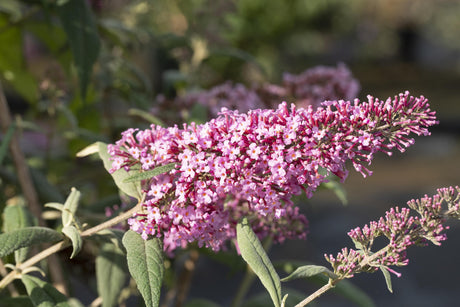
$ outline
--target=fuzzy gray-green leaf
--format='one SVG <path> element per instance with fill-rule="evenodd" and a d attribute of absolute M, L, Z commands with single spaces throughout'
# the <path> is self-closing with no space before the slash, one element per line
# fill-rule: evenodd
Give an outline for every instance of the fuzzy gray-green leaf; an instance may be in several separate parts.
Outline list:
<path fill-rule="evenodd" d="M 384 276 L 387 287 L 389 291 L 389 292 L 393 293 L 392 287 L 391 276 L 387 268 L 383 266 L 379 266 L 379 268 L 382 272 Z"/>
<path fill-rule="evenodd" d="M 165 165 L 159 166 L 152 170 L 140 172 L 134 174 L 125 179 L 124 180 L 125 183 L 141 181 L 142 180 L 149 179 L 156 176 L 170 171 L 175 168 L 175 163 L 170 163 Z"/>
<path fill-rule="evenodd" d="M 323 274 L 329 277 L 330 278 L 337 278 L 337 276 L 327 268 L 323 266 L 313 265 L 307 265 L 299 267 L 297 269 L 288 276 L 280 280 L 284 282 L 296 279 L 302 278 L 306 278 L 314 276 L 319 274 Z"/>
<path fill-rule="evenodd" d="M 62 212 L 62 223 L 64 227 L 70 226 L 74 220 L 74 216 L 78 207 L 79 201 L 81 194 L 77 189 L 73 188 L 72 188 L 70 193 L 65 202 L 64 205 Z"/>
<path fill-rule="evenodd" d="M 31 300 L 36 307 L 70 307 L 67 297 L 61 293 L 50 284 L 36 277 L 27 275 L 22 275 L 21 279 Z"/>
<path fill-rule="evenodd" d="M 13 205 L 5 207 L 3 214 L 3 231 L 8 232 L 22 228 L 34 226 L 34 218 L 27 208 L 21 205 Z M 29 247 L 26 247 L 19 249 L 14 252 L 15 256 L 15 263 L 17 264 L 23 262 L 27 257 L 29 251 Z"/>
<path fill-rule="evenodd" d="M 65 226 L 67 227 L 63 227 L 62 232 L 63 233 L 71 240 L 73 249 L 70 259 L 74 258 L 79 252 L 82 248 L 83 242 L 82 238 L 79 232 L 76 228 L 75 226 Z"/>
<path fill-rule="evenodd" d="M 126 281 L 127 273 L 128 272 L 126 258 L 123 252 L 113 244 L 108 243 L 103 245 L 99 254 L 96 259 L 96 272 L 98 293 L 102 299 L 102 306 L 107 307 L 118 306 L 118 298 L 123 287 Z"/>
<path fill-rule="evenodd" d="M 21 248 L 30 246 L 35 244 L 46 243 L 52 243 L 60 240 L 63 238 L 61 234 L 53 229 L 42 227 L 28 227 L 24 228 L 18 229 L 6 233 L 0 234 L 0 258 L 5 256 Z"/>
<path fill-rule="evenodd" d="M 264 286 L 268 291 L 273 302 L 276 307 L 280 307 L 282 298 L 281 293 L 281 286 L 280 279 L 262 245 L 249 224 L 245 217 L 242 221 L 237 224 L 237 239 L 240 251 L 243 258 L 249 265 L 254 272 L 259 278 Z"/>
<path fill-rule="evenodd" d="M 127 183 L 123 181 L 132 175 L 136 172 L 128 172 L 123 169 L 119 169 L 111 174 L 111 175 L 119 189 L 128 195 L 137 198 L 138 200 L 141 199 L 141 195 L 142 191 L 141 189 L 140 182 L 131 182 Z M 99 155 L 103 162 L 105 168 L 108 172 L 112 167 L 112 161 L 110 160 L 110 156 L 107 150 L 107 144 L 102 142 L 98 142 L 99 152 L 98 150 Z"/>
<path fill-rule="evenodd" d="M 93 66 L 99 56 L 100 46 L 100 40 L 95 20 L 88 3 L 86 1 L 72 0 L 58 6 L 57 12 L 59 16 L 65 32 L 66 32 L 70 47 L 78 74 L 80 86 L 80 91 L 83 98 L 85 98 L 87 88 L 90 79 Z"/>
<path fill-rule="evenodd" d="M 130 230 L 125 233 L 123 240 L 123 244 L 127 251 L 128 268 L 132 276 L 136 282 L 139 290 L 145 302 L 146 306 L 158 306 L 160 298 L 160 293 L 164 271 L 163 254 L 163 249 L 161 240 L 157 238 L 147 240 L 143 240 L 139 234 Z"/>

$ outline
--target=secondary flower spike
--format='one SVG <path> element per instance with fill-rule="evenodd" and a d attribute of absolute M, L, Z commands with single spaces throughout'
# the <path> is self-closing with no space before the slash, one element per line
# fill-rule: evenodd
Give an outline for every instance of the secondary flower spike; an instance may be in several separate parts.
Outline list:
<path fill-rule="evenodd" d="M 430 197 L 426 195 L 422 199 L 412 200 L 407 203 L 409 208 L 392 208 L 382 217 L 377 221 L 373 221 L 361 228 L 352 229 L 348 234 L 360 251 L 345 248 L 335 256 L 331 255 L 324 255 L 326 259 L 332 266 L 339 278 L 351 278 L 355 274 L 362 272 L 370 272 L 375 271 L 382 267 L 400 277 L 400 273 L 394 271 L 388 266 L 405 266 L 409 262 L 406 252 L 407 248 L 413 245 L 425 246 L 430 242 L 438 246 L 447 238 L 445 232 L 449 227 L 444 225 L 447 218 L 460 219 L 460 189 L 458 186 L 438 189 L 437 194 Z M 372 251 L 373 242 L 380 236 L 386 237 L 389 241 L 387 246 L 378 251 Z"/>
<path fill-rule="evenodd" d="M 165 250 L 170 251 L 193 242 L 218 250 L 223 247 L 225 242 L 235 237 L 237 220 L 243 215 L 252 217 L 252 224 L 259 237 L 275 234 L 275 241 L 305 236 L 306 219 L 292 203 L 291 197 L 304 191 L 309 198 L 328 175 L 335 174 L 343 181 L 348 173 L 345 161 L 350 160 L 356 170 L 365 176 L 372 173 L 367 168 L 376 152 L 381 151 L 390 154 L 393 147 L 402 150 L 414 143 L 409 134 L 428 135 L 428 127 L 436 124 L 435 115 L 424 97 L 414 98 L 407 92 L 383 101 L 369 96 L 367 102 L 352 101 L 328 101 L 316 109 L 310 106 L 304 109 L 283 103 L 275 110 L 252 110 L 245 114 L 223 109 L 218 117 L 202 125 L 193 124 L 166 128 L 153 125 L 147 130 L 130 129 L 122 133 L 122 138 L 108 149 L 113 161 L 111 172 L 123 168 L 127 170 L 136 169 L 147 171 L 169 163 L 176 163 L 176 168 L 168 173 L 143 181 L 146 196 L 142 211 L 128 221 L 131 228 L 146 238 L 150 235 L 163 237 Z"/>

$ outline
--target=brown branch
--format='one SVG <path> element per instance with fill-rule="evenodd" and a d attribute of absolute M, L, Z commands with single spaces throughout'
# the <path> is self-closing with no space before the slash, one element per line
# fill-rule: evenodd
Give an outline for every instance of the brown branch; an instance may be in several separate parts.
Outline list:
<path fill-rule="evenodd" d="M 26 160 L 20 148 L 17 133 L 14 133 L 10 142 L 10 149 L 16 170 L 19 183 L 31 213 L 36 217 L 40 226 L 46 226 L 46 224 L 42 217 L 42 210 L 38 198 L 37 192 L 36 192 Z M 56 288 L 65 294 L 69 293 L 66 288 L 61 266 L 59 264 L 59 258 L 55 255 L 51 255 L 49 261 L 53 265 L 49 265 L 50 273 Z M 5 133 L 12 123 L 11 115 L 1 82 L 0 83 L 0 119 L 2 131 Z"/>

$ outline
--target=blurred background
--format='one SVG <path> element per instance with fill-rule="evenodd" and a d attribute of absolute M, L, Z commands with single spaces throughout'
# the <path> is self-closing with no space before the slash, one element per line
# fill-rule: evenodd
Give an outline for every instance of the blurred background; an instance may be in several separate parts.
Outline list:
<path fill-rule="evenodd" d="M 0 76 L 11 111 L 20 129 L 22 149 L 32 170 L 41 203 L 63 200 L 73 185 L 83 192 L 82 215 L 95 222 L 105 218 L 107 207 L 120 202 L 110 178 L 98 161 L 74 156 L 78 151 L 95 141 L 115 142 L 121 131 L 131 127 L 147 128 L 151 122 L 169 125 L 190 121 L 205 121 L 211 114 L 202 104 L 187 104 L 180 100 L 189 93 L 209 90 L 228 81 L 250 88 L 283 83 L 285 73 L 298 74 L 318 66 L 337 67 L 343 63 L 360 85 L 357 97 L 364 100 L 368 94 L 384 99 L 409 89 L 413 96 L 425 95 L 437 113 L 440 124 L 433 129 L 431 137 L 416 137 L 416 143 L 403 154 L 396 153 L 391 157 L 377 155 L 370 169 L 375 173 L 367 179 L 352 171 L 344 185 L 348 201 L 346 206 L 329 190 L 320 190 L 302 206 L 311 224 L 307 241 L 293 241 L 272 247 L 272 259 L 306 260 L 324 266 L 323 253 L 335 253 L 343 247 L 352 245 L 346 234 L 351 229 L 379 218 L 391 205 L 403 206 L 410 199 L 434 194 L 436 188 L 460 184 L 460 1 L 438 0 L 417 1 L 405 0 L 218 0 L 90 0 L 69 9 L 65 1 L 3 0 L 0 4 Z M 378 306 L 455 306 L 460 299 L 458 253 L 460 249 L 460 226 L 454 222 L 442 247 L 412 248 L 409 252 L 410 265 L 398 270 L 403 276 L 393 279 L 394 294 L 388 293 L 382 274 L 357 276 L 353 281 L 373 298 Z M 227 306 L 238 279 L 212 260 L 204 258 L 198 261 L 197 282 L 192 285 L 190 297 L 206 297 Z M 7 156 L 0 169 L 0 205 L 23 201 L 11 159 Z M 318 306 L 355 306 L 338 295 L 329 294 L 318 300 Z M 75 277 L 92 273 L 91 264 L 83 253 L 72 262 L 81 269 Z M 79 32 L 68 22 L 74 18 L 87 25 L 86 32 Z M 302 282 L 291 286 L 306 293 L 315 289 L 314 285 Z M 91 284 L 83 294 L 82 302 L 91 302 L 95 293 Z M 261 290 L 255 284 L 253 292 Z"/>

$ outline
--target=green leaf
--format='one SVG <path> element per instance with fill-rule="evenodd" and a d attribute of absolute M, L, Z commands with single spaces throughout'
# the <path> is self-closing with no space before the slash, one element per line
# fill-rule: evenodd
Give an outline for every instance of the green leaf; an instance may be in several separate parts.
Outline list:
<path fill-rule="evenodd" d="M 24 24 L 24 29 L 28 32 L 32 34 L 41 41 L 54 56 L 57 57 L 63 52 L 63 48 L 66 43 L 66 34 L 64 30 L 60 27 L 55 26 L 51 22 L 47 23 L 42 21 L 28 20 L 28 22 Z"/>
<path fill-rule="evenodd" d="M 98 142 L 96 142 L 89 145 L 83 149 L 78 152 L 77 152 L 76 156 L 80 158 L 92 155 L 93 154 L 98 153 L 99 149 Z"/>
<path fill-rule="evenodd" d="M 75 220 L 74 216 L 76 211 L 78 207 L 79 201 L 81 194 L 77 189 L 73 188 L 71 188 L 71 192 L 64 204 L 64 206 L 62 212 L 62 223 L 64 227 L 70 226 Z"/>
<path fill-rule="evenodd" d="M 17 21 L 21 18 L 22 14 L 21 6 L 18 0 L 4 0 L 0 2 L 0 12 L 2 12 L 6 13 L 10 15 L 10 19 L 13 23 Z"/>
<path fill-rule="evenodd" d="M 29 101 L 35 101 L 38 95 L 38 90 L 37 83 L 29 72 L 24 69 L 25 65 L 23 47 L 23 35 L 21 32 L 21 28 L 17 26 L 10 26 L 10 21 L 7 15 L 0 14 L 0 41 L 0 69 L 1 79 L 6 81 L 13 87 L 16 92 Z"/>
<path fill-rule="evenodd" d="M 83 243 L 82 237 L 81 237 L 80 233 L 75 226 L 65 226 L 67 227 L 63 227 L 62 232 L 64 234 L 71 240 L 73 249 L 70 259 L 74 258 L 79 252 L 81 250 Z"/>
<path fill-rule="evenodd" d="M 53 287 L 52 285 L 36 277 L 31 276 L 27 275 L 22 275 L 21 279 L 31 300 L 36 307 L 71 307 L 66 296 Z"/>
<path fill-rule="evenodd" d="M 21 248 L 30 246 L 35 244 L 46 243 L 52 243 L 63 239 L 62 235 L 58 232 L 52 229 L 43 227 L 27 227 L 20 229 L 16 230 L 6 233 L 0 234 L 0 258 L 5 256 Z"/>
<path fill-rule="evenodd" d="M 220 307 L 220 305 L 209 300 L 205 299 L 192 299 L 188 301 L 187 301 L 184 307 Z"/>
<path fill-rule="evenodd" d="M 68 301 L 68 304 L 72 307 L 85 307 L 78 299 L 74 298 L 70 298 Z"/>
<path fill-rule="evenodd" d="M 1 300 L 2 306 L 15 307 L 34 307 L 34 305 L 31 300 L 28 296 L 19 296 L 17 297 L 2 297 Z"/>
<path fill-rule="evenodd" d="M 391 276 L 387 268 L 383 266 L 379 266 L 379 268 L 382 272 L 384 276 L 387 287 L 390 293 L 393 293 L 392 287 Z"/>
<path fill-rule="evenodd" d="M 100 252 L 96 259 L 96 272 L 98 293 L 102 298 L 102 306 L 107 307 L 118 306 L 118 300 L 121 291 L 126 281 L 127 273 L 127 264 L 125 256 L 123 252 L 113 244 L 104 244 L 102 247 Z"/>
<path fill-rule="evenodd" d="M 123 169 L 120 169 L 111 174 L 111 175 L 119 189 L 128 195 L 136 198 L 139 200 L 141 199 L 142 191 L 140 184 L 140 182 L 135 182 L 125 183 L 124 180 L 129 177 L 136 173 L 132 171 L 128 172 Z M 112 161 L 109 159 L 110 157 L 107 150 L 107 144 L 98 141 L 98 152 L 100 157 L 103 162 L 105 168 L 108 172 L 112 167 Z"/>
<path fill-rule="evenodd" d="M 11 205 L 5 207 L 3 214 L 3 230 L 5 233 L 20 229 L 25 227 L 34 226 L 34 218 L 27 208 L 22 205 Z"/>
<path fill-rule="evenodd" d="M 99 56 L 100 46 L 100 40 L 95 19 L 88 5 L 87 1 L 76 0 L 72 0 L 66 2 L 58 7 L 57 11 L 70 45 L 80 82 L 80 88 L 81 96 L 85 98 L 93 66 Z"/>
<path fill-rule="evenodd" d="M 247 219 L 245 218 L 237 224 L 237 240 L 242 257 L 246 261 L 257 276 L 258 276 L 262 283 L 269 293 L 274 304 L 277 307 L 281 306 L 281 299 L 282 301 L 280 279 L 262 245 L 249 224 Z"/>
<path fill-rule="evenodd" d="M 34 218 L 25 206 L 19 205 L 12 205 L 5 208 L 3 215 L 3 230 L 5 233 L 31 226 L 34 226 Z M 24 247 L 14 252 L 15 256 L 15 263 L 17 264 L 23 262 L 27 257 L 30 247 Z"/>
<path fill-rule="evenodd" d="M 296 279 L 302 278 L 306 278 L 314 276 L 319 274 L 323 274 L 327 276 L 332 279 L 337 278 L 337 276 L 327 268 L 323 266 L 313 265 L 307 265 L 299 267 L 297 269 L 288 276 L 280 280 L 284 282 Z"/>
<path fill-rule="evenodd" d="M 16 126 L 13 122 L 8 128 L 7 132 L 4 134 L 0 147 L 0 165 L 2 165 L 3 160 L 7 154 L 10 142 L 14 134 L 16 127 Z"/>
<path fill-rule="evenodd" d="M 159 238 L 155 238 L 147 240 L 143 240 L 139 234 L 129 229 L 125 234 L 123 238 L 123 244 L 127 251 L 128 268 L 132 276 L 136 282 L 139 290 L 145 302 L 146 306 L 158 306 L 160 298 L 160 293 L 164 271 L 163 254 L 163 249 L 161 240 Z"/>
<path fill-rule="evenodd" d="M 332 190 L 336 196 L 337 196 L 344 206 L 348 205 L 348 200 L 346 191 L 342 184 L 334 180 L 329 180 L 329 181 L 322 184 L 325 188 Z"/>
<path fill-rule="evenodd" d="M 44 207 L 51 208 L 56 210 L 62 212 L 64 208 L 64 205 L 60 203 L 54 202 L 49 202 L 44 205 Z"/>
<path fill-rule="evenodd" d="M 142 180 L 149 179 L 156 176 L 170 171 L 174 169 L 176 164 L 174 163 L 170 163 L 165 165 L 159 166 L 157 167 L 152 170 L 140 172 L 134 174 L 123 180 L 123 182 L 128 183 L 133 182 L 137 182 Z"/>

